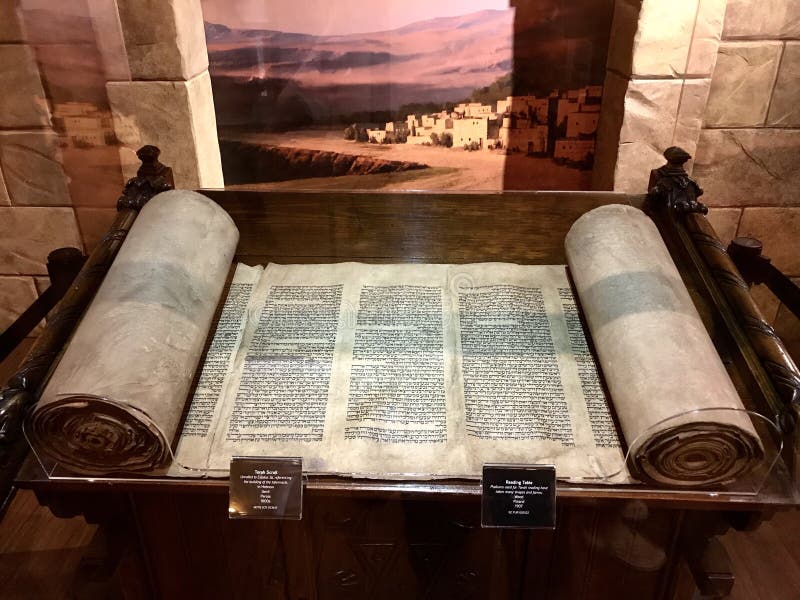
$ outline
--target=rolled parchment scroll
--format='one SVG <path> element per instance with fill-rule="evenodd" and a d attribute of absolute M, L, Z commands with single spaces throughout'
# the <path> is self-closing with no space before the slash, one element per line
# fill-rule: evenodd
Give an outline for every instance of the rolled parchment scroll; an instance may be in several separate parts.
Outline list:
<path fill-rule="evenodd" d="M 157 195 L 142 211 L 27 422 L 26 432 L 35 449 L 80 474 L 157 472 L 165 466 L 238 241 L 238 231 L 227 214 L 210 200 L 194 192 L 175 191 Z M 568 262 L 628 449 L 628 469 L 635 478 L 664 485 L 691 487 L 727 483 L 748 472 L 764 455 L 763 448 L 656 227 L 640 210 L 613 204 L 596 209 L 578 219 L 565 240 Z M 562 393 L 577 408 L 552 422 L 567 424 L 552 431 L 584 436 L 576 472 L 595 471 L 601 456 L 627 479 L 623 456 L 615 438 L 602 448 L 596 444 L 603 426 L 596 418 L 607 406 L 590 405 L 574 357 L 563 293 L 571 300 L 563 266 L 545 268 L 561 275 L 540 279 L 531 266 L 473 265 L 488 281 L 537 291 L 550 326 L 537 328 L 541 354 L 564 348 L 556 368 L 541 377 L 551 378 L 537 386 L 565 390 L 543 396 L 544 421 Z M 354 334 L 342 306 L 360 307 L 362 286 L 353 284 L 354 265 L 316 266 L 313 276 L 277 279 L 283 291 L 313 285 L 348 290 L 350 301 L 333 301 L 338 320 L 322 319 L 309 340 L 323 339 L 330 324 L 336 326 L 336 340 Z M 329 444 L 313 439 L 300 449 L 321 464 L 331 464 L 324 452 L 353 442 L 344 434 L 350 386 L 350 369 L 338 373 L 339 384 L 331 384 L 335 404 L 321 421 L 323 430 L 330 413 Z M 193 438 L 206 465 L 213 448 L 217 463 L 224 465 L 230 454 L 226 436 L 239 393 L 233 388 L 214 409 L 221 427 Z M 454 476 L 468 473 L 466 447 L 479 447 L 465 432 L 463 405 L 455 401 L 447 416 L 453 471 L 436 472 Z M 364 446 L 375 456 L 398 454 L 397 466 L 366 471 L 387 476 L 421 472 L 413 453 L 399 450 L 396 442 L 376 440 Z M 278 338 L 279 350 L 259 350 L 252 372 L 279 359 L 281 373 L 288 361 L 287 348 L 304 360 L 298 344 L 307 327 Z M 261 324 L 260 316 L 247 317 L 254 291 L 241 291 L 242 315 L 229 325 L 252 341 Z M 246 368 L 249 348 L 227 340 L 218 363 Z M 409 279 L 413 286 L 447 290 L 441 264 Z M 574 448 L 548 438 L 549 448 L 524 450 L 555 456 Z M 282 443 L 257 439 L 257 454 L 275 456 Z M 497 441 L 482 447 L 478 466 L 497 453 Z M 298 306 L 308 315 L 309 300 L 301 296 L 277 304 Z M 464 391 L 463 370 L 457 370 L 460 384 L 449 386 L 455 398 Z M 455 330 L 437 342 L 446 356 L 448 338 L 456 348 Z M 398 288 L 396 275 L 377 277 L 376 282 Z M 263 313 L 271 278 L 258 291 Z M 432 443 L 428 454 L 441 464 L 442 448 Z M 293 435 L 280 415 L 278 435 Z M 236 426 L 255 431 L 267 427 L 259 422 Z M 226 379 L 225 368 L 218 374 L 212 360 L 210 375 Z M 515 431 L 507 431 L 508 443 L 515 443 Z M 270 265 L 264 273 L 281 273 L 280 269 Z M 338 360 L 351 364 L 346 350 Z M 534 463 L 540 454 L 522 454 Z M 329 347 L 334 365 L 336 343 Z M 354 457 L 367 453 L 356 447 Z M 291 380 L 283 388 L 295 391 Z M 495 426 L 490 414 L 486 425 Z"/>
<path fill-rule="evenodd" d="M 642 211 L 629 206 L 607 205 L 588 212 L 575 222 L 565 240 L 568 262 L 623 434 L 629 447 L 628 466 L 634 477 L 656 483 L 679 486 L 699 486 L 730 482 L 748 471 L 763 458 L 763 448 L 749 418 L 743 406 L 654 223 Z"/>
<path fill-rule="evenodd" d="M 238 230 L 227 213 L 208 198 L 192 191 L 168 191 L 155 196 L 141 211 L 27 423 L 25 431 L 35 451 L 45 453 L 76 472 L 88 474 L 152 471 L 167 462 L 185 402 L 238 242 Z"/>

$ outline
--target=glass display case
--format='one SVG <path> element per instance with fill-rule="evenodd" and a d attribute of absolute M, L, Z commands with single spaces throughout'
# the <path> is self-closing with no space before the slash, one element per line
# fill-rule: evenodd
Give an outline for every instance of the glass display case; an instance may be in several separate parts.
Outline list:
<path fill-rule="evenodd" d="M 324 597 L 384 595 L 402 597 L 425 590 L 465 590 L 511 597 L 545 587 L 553 597 L 593 597 L 599 583 L 613 577 L 630 584 L 609 587 L 617 597 L 672 597 L 684 558 L 698 574 L 717 533 L 729 526 L 796 503 L 795 434 L 786 429 L 788 406 L 762 366 L 759 352 L 742 326 L 736 305 L 723 288 L 735 276 L 710 269 L 702 247 L 688 236 L 705 222 L 701 213 L 681 211 L 672 198 L 656 191 L 650 198 L 612 193 L 514 192 L 479 194 L 394 193 L 390 194 L 289 192 L 204 191 L 231 216 L 241 232 L 235 259 L 245 263 L 419 262 L 448 264 L 499 260 L 524 264 L 564 264 L 564 238 L 574 221 L 591 209 L 614 203 L 645 208 L 656 223 L 757 432 L 764 451 L 759 467 L 734 484 L 681 489 L 650 483 L 609 484 L 596 481 L 559 481 L 557 488 L 557 528 L 552 532 L 528 531 L 502 532 L 480 528 L 480 480 L 467 478 L 396 480 L 304 472 L 303 521 L 229 523 L 226 509 L 229 483 L 225 477 L 167 476 L 152 473 L 76 476 L 41 453 L 33 452 L 18 476 L 18 485 L 31 489 L 58 514 L 104 515 L 138 528 L 137 536 L 150 564 L 153 585 L 165 593 L 173 586 L 193 585 L 201 568 L 205 584 L 220 590 L 280 589 L 282 593 Z M 120 231 L 96 251 L 104 267 L 93 266 L 94 255 L 64 303 L 68 311 L 75 298 L 100 284 L 110 260 L 140 206 L 164 181 L 162 175 L 150 173 L 129 186 L 120 204 Z M 232 575 L 246 564 L 255 547 L 272 568 L 254 580 Z M 80 314 L 73 305 L 71 320 L 56 319 L 47 329 L 70 331 Z M 175 541 L 197 550 L 176 560 Z M 706 585 L 728 585 L 726 578 Z M 388 569 L 403 576 L 387 578 Z M 695 417 L 708 420 L 701 410 Z"/>
<path fill-rule="evenodd" d="M 138 0 L 20 0 L 0 9 L 0 83 L 8 93 L 0 105 L 0 235 L 7 253 L 0 279 L 32 301 L 48 272 L 43 257 L 57 246 L 78 246 L 89 258 L 4 390 L 0 402 L 0 474 L 61 517 L 80 515 L 102 526 L 120 583 L 144 597 L 395 598 L 690 598 L 696 589 L 715 598 L 729 592 L 734 578 L 716 537 L 731 528 L 750 529 L 771 514 L 800 504 L 797 419 L 800 373 L 732 262 L 706 213 L 701 191 L 684 169 L 690 148 L 717 211 L 714 225 L 745 222 L 741 206 L 766 203 L 785 210 L 797 186 L 783 156 L 792 115 L 779 74 L 792 67 L 787 41 L 757 41 L 740 23 L 733 36 L 776 53 L 772 90 L 754 123 L 730 125 L 725 87 L 740 75 L 713 77 L 726 3 L 679 3 L 533 0 L 446 2 L 352 0 L 335 9 L 317 0 L 142 2 Z M 401 469 L 339 469 L 291 447 L 286 456 L 304 456 L 301 520 L 230 520 L 228 462 L 233 452 L 219 454 L 216 468 L 186 462 L 179 451 L 208 360 L 239 282 L 235 265 L 300 265 L 286 277 L 296 284 L 316 265 L 365 264 L 362 288 L 393 264 L 414 282 L 412 267 L 441 271 L 446 300 L 455 307 L 480 277 L 452 278 L 486 262 L 559 270 L 540 306 L 510 295 L 514 274 L 485 294 L 486 306 L 513 300 L 575 355 L 552 363 L 572 373 L 584 424 L 603 421 L 614 442 L 603 448 L 608 464 L 576 444 L 578 470 L 567 476 L 558 453 L 501 452 L 497 438 L 482 439 L 484 458 L 448 471 L 443 453 L 428 452 L 422 468 L 407 447 L 393 454 Z M 60 365 L 90 366 L 103 361 L 82 351 L 76 333 L 150 199 L 170 189 L 198 190 L 228 216 L 239 233 L 219 271 L 228 274 L 207 319 L 185 389 L 175 397 L 179 417 L 168 423 L 107 393 L 62 388 L 78 413 L 98 402 L 108 408 L 89 428 L 75 415 L 34 420 Z M 739 405 L 671 408 L 627 439 L 602 358 L 564 244 L 569 231 L 583 215 L 610 204 L 643 210 L 656 227 L 697 317 Z M 555 530 L 482 528 L 482 462 L 556 464 Z M 160 244 L 176 239 L 179 224 L 202 221 L 194 211 L 170 222 L 150 240 L 153 260 L 139 269 L 136 284 L 154 278 L 153 265 L 178 260 Z M 412 364 L 457 381 L 457 398 L 466 396 L 461 356 Z M 734 475 L 673 485 L 663 472 L 693 473 L 716 461 Z M 115 341 L 149 332 L 144 318 L 137 329 L 93 333 L 110 359 Z M 124 380 L 147 361 L 107 360 L 105 377 Z M 202 235 L 180 248 L 186 261 L 201 257 L 211 242 Z M 471 349 L 483 359 L 501 346 L 483 331 Z M 664 375 L 673 386 L 688 385 L 696 374 L 687 370 Z M 626 301 L 639 290 L 636 277 L 616 291 Z M 107 450 L 102 469 L 74 469 Z M 359 448 L 366 459 L 381 455 L 368 439 Z M 771 130 L 781 143 L 752 141 Z M 513 365 L 499 379 L 520 382 Z M 374 303 L 401 305 L 396 299 L 375 295 Z M 183 333 L 199 325 L 190 317 L 182 320 Z M 456 326 L 432 332 L 446 340 Z M 309 312 L 297 312 L 294 321 L 313 320 Z M 382 398 L 401 395 L 402 381 Z"/>

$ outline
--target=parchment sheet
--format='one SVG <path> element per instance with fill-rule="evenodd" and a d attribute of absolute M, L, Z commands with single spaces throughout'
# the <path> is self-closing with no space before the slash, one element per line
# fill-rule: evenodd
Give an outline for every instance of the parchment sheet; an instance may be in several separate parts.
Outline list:
<path fill-rule="evenodd" d="M 232 455 L 304 456 L 307 471 L 391 478 L 477 477 L 484 462 L 555 463 L 560 477 L 578 479 L 626 478 L 624 459 L 582 330 L 571 321 L 569 333 L 563 305 L 575 310 L 564 266 L 525 266 L 496 263 L 464 265 L 373 265 L 343 263 L 331 265 L 268 265 L 250 296 L 240 349 L 230 355 L 226 381 L 205 436 L 183 435 L 176 454 L 179 463 L 195 471 L 224 475 Z M 325 336 L 326 320 L 304 332 L 305 345 L 297 345 L 297 335 L 279 343 L 269 337 L 300 314 L 310 323 L 328 309 L 315 290 L 337 290 L 335 340 L 330 346 L 330 365 L 314 363 L 314 383 L 306 384 L 305 406 L 320 404 L 312 397 L 323 393 L 316 380 L 329 376 L 324 392 L 324 428 L 316 440 L 306 426 L 286 422 L 286 414 L 302 410 L 292 397 L 308 380 L 303 371 L 282 372 L 292 389 L 273 403 L 262 401 L 284 382 L 275 378 L 273 364 L 287 362 L 302 366 L 320 349 L 310 341 Z M 251 276 L 250 268 L 238 265 L 234 282 Z M 483 353 L 483 337 L 491 341 L 502 336 L 501 344 Z M 289 289 L 293 299 L 269 308 L 272 296 L 285 297 Z M 507 404 L 503 431 L 496 426 L 498 410 Z M 591 370 L 578 373 L 577 349 L 583 362 L 591 361 Z M 592 418 L 584 391 L 595 394 Z M 552 388 L 542 389 L 542 377 L 555 378 Z M 465 395 L 464 374 L 475 379 Z M 249 369 L 260 369 L 259 380 L 246 375 Z M 275 419 L 254 422 L 265 414 L 275 414 Z M 479 344 L 464 351 L 462 340 Z M 552 370 L 543 375 L 540 364 Z M 491 300 L 505 294 L 502 303 Z M 535 330 L 527 325 L 538 319 Z M 267 438 L 284 434 L 288 439 Z"/>

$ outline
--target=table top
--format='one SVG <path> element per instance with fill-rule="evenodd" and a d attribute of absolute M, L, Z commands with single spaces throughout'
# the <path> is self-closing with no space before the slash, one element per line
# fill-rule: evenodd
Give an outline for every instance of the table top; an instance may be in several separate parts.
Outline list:
<path fill-rule="evenodd" d="M 573 222 L 584 213 L 600 205 L 617 203 L 643 207 L 646 197 L 604 192 L 394 193 L 202 191 L 229 211 L 241 232 L 235 260 L 249 264 L 282 263 L 319 263 L 353 261 L 380 263 L 399 262 L 459 263 L 499 261 L 526 264 L 565 264 L 563 239 Z M 677 507 L 740 509 L 791 506 L 798 503 L 791 462 L 784 459 L 778 463 L 761 489 L 730 493 L 720 490 L 681 491 L 660 489 L 643 485 L 587 485 L 558 482 L 558 500 L 570 502 L 593 502 L 637 499 Z M 656 220 L 723 360 L 734 370 L 733 377 L 748 408 L 760 410 L 758 382 L 749 371 L 738 341 L 727 330 L 721 308 L 708 288 L 708 274 L 698 273 L 677 241 L 666 234 L 660 222 Z M 22 488 L 73 491 L 177 491 L 191 493 L 227 493 L 228 479 L 193 479 L 130 477 L 76 478 L 49 477 L 32 454 L 18 474 L 17 485 Z M 308 475 L 305 486 L 308 494 L 321 494 L 468 497 L 480 494 L 479 480 L 389 481 Z"/>

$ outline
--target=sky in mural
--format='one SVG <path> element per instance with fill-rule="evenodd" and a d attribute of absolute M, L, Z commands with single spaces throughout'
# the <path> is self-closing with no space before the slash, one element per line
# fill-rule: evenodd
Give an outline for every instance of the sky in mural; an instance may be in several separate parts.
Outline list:
<path fill-rule="evenodd" d="M 202 0 L 205 20 L 235 28 L 266 29 L 317 35 L 336 35 L 382 31 L 394 29 L 419 21 L 461 15 L 488 9 L 503 10 L 508 8 L 508 0 L 404 0 L 400 2 L 392 0 L 376 0 L 369 2 L 362 0 L 306 0 L 300 2 L 293 0 Z"/>

